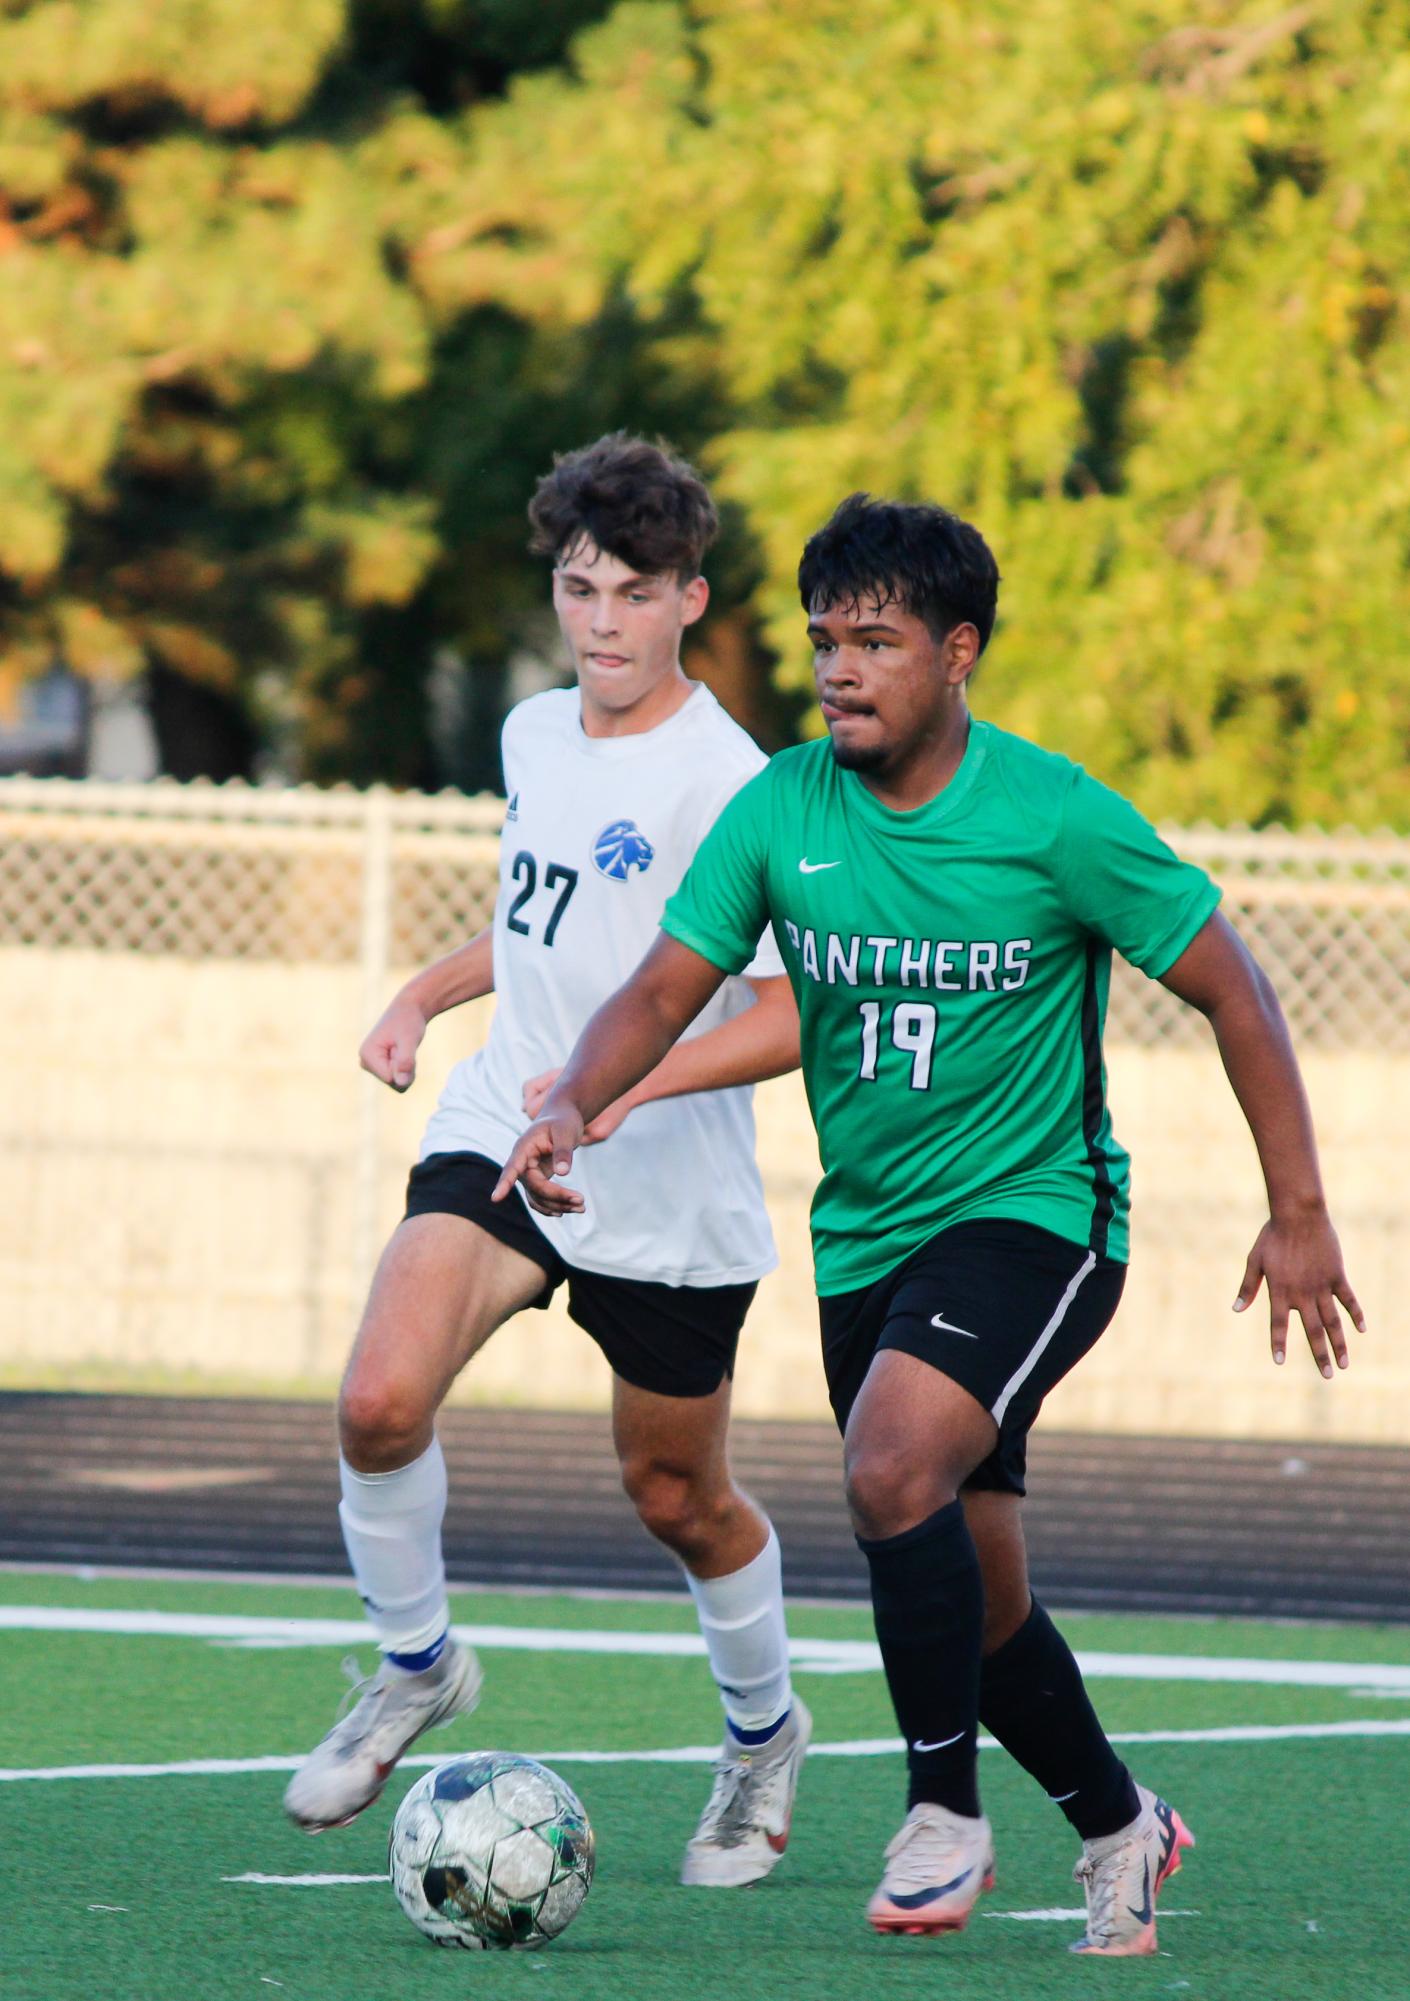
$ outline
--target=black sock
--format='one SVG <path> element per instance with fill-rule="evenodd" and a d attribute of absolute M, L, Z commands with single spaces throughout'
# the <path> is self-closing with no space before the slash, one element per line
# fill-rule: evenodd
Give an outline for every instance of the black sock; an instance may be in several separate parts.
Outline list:
<path fill-rule="evenodd" d="M 880 1540 L 857 1539 L 869 1563 L 875 1625 L 892 1702 L 908 1748 L 909 1806 L 930 1801 L 968 1818 L 980 1816 L 977 1783 L 977 1710 L 983 1615 L 982 1583 L 976 1551 L 957 1500 L 906 1532 Z"/>
<path fill-rule="evenodd" d="M 979 1714 L 984 1726 L 1053 1799 L 1083 1839 L 1096 1839 L 1125 1827 L 1141 1810 L 1134 1783 L 1102 1731 L 1072 1651 L 1036 1599 L 1026 1621 L 1011 1638 L 981 1663 Z"/>

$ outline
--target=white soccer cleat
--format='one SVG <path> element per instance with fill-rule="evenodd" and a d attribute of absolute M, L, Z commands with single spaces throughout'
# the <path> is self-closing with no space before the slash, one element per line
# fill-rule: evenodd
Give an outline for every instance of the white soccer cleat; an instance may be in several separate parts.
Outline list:
<path fill-rule="evenodd" d="M 425 1732 L 473 1709 L 479 1698 L 483 1674 L 474 1651 L 451 1640 L 434 1666 L 418 1674 L 406 1674 L 384 1659 L 375 1675 L 357 1686 L 359 1699 L 312 1750 L 289 1782 L 283 1801 L 288 1816 L 310 1833 L 346 1824 L 377 1799 L 396 1765 L 412 1743 Z"/>
<path fill-rule="evenodd" d="M 962 1931 L 981 1892 L 994 1887 L 994 1856 L 991 1829 L 987 1819 L 960 1816 L 940 1805 L 922 1802 L 915 1805 L 885 1851 L 886 1866 L 882 1881 L 867 1906 L 867 1920 L 878 1932 L 919 1935 Z"/>
<path fill-rule="evenodd" d="M 1084 1855 L 1074 1869 L 1074 1879 L 1083 1883 L 1087 1910 L 1087 1932 L 1069 1950 L 1103 1956 L 1131 1956 L 1153 1954 L 1157 1950 L 1155 1909 L 1161 1886 L 1181 1868 L 1181 1850 L 1196 1843 L 1175 1809 L 1147 1789 L 1137 1786 L 1142 1811 L 1132 1823 L 1108 1837 L 1084 1841 Z"/>
<path fill-rule="evenodd" d="M 736 1887 L 759 1881 L 770 1873 L 786 1850 L 798 1780 L 812 1731 L 812 1718 L 806 1706 L 795 1694 L 788 1719 L 776 1736 L 758 1748 L 741 1746 L 727 1730 L 724 1748 L 716 1763 L 713 1790 L 685 1852 L 680 1881 L 689 1886 Z"/>

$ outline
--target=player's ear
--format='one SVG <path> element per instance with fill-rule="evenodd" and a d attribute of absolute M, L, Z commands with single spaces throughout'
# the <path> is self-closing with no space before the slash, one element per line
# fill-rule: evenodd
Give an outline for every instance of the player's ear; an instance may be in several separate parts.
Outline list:
<path fill-rule="evenodd" d="M 942 644 L 942 662 L 946 681 L 951 685 L 958 685 L 968 680 L 978 664 L 981 649 L 978 630 L 972 623 L 965 621 L 952 628 Z"/>
<path fill-rule="evenodd" d="M 682 588 L 682 626 L 689 626 L 698 621 L 708 605 L 710 593 L 705 577 L 697 575 L 688 581 Z"/>

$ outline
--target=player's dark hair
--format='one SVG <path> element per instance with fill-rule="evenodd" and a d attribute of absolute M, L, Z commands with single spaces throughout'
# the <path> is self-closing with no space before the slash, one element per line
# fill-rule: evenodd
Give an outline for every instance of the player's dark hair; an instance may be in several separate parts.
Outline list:
<path fill-rule="evenodd" d="M 809 614 L 840 606 L 849 609 L 863 602 L 894 603 L 924 621 L 938 641 L 962 622 L 975 625 L 983 652 L 994 626 L 1000 575 L 993 555 L 978 529 L 938 505 L 886 502 L 856 491 L 840 504 L 829 521 L 807 541 L 799 567 L 798 580 L 803 607 Z"/>
<path fill-rule="evenodd" d="M 675 574 L 685 581 L 699 573 L 703 558 L 718 529 L 718 516 L 705 484 L 693 467 L 666 447 L 619 430 L 579 450 L 556 456 L 552 470 L 540 480 L 528 510 L 532 531 L 530 551 L 561 559 L 586 539 L 645 575 Z"/>

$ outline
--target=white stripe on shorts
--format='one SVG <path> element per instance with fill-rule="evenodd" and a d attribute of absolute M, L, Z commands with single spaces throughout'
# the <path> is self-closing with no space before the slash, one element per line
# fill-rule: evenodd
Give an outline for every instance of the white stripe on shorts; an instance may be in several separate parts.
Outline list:
<path fill-rule="evenodd" d="M 1083 1282 L 1095 1267 L 1097 1254 L 1089 1250 L 1086 1259 L 1070 1281 L 1055 1310 L 1033 1348 L 1003 1390 L 991 1411 L 995 1422 L 1001 1424 L 1010 1401 L 1030 1375 L 1063 1322 Z"/>

